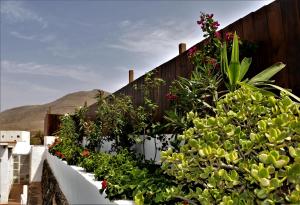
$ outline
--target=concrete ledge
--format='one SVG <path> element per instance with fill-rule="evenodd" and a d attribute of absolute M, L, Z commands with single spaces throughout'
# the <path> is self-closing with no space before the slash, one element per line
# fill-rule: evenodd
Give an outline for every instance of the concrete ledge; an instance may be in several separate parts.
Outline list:
<path fill-rule="evenodd" d="M 105 193 L 101 194 L 99 193 L 99 189 L 101 189 L 101 181 L 94 181 L 94 174 L 88 173 L 82 168 L 77 166 L 70 166 L 64 161 L 52 155 L 47 152 L 43 170 L 43 178 L 42 183 L 48 184 L 48 186 L 42 185 L 43 189 L 43 198 L 48 199 L 55 198 L 55 202 L 58 204 L 68 205 L 69 204 L 87 204 L 120 205 L 134 205 L 133 201 L 122 200 L 112 201 L 114 202 L 108 200 Z M 47 173 L 53 173 L 53 178 L 46 176 L 46 172 L 45 169 L 50 169 Z M 62 199 L 56 196 L 61 195 Z M 62 200 L 62 203 L 58 202 Z M 61 192 L 61 194 L 58 193 Z"/>

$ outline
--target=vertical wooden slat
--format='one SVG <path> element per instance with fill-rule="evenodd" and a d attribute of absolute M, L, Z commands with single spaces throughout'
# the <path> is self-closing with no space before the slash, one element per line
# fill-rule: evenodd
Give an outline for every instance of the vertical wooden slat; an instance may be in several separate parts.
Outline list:
<path fill-rule="evenodd" d="M 269 57 L 271 64 L 281 61 L 282 62 L 287 62 L 287 58 L 286 54 L 287 50 L 287 46 L 285 38 L 284 27 L 283 27 L 281 10 L 279 1 L 276 1 L 266 8 L 268 24 L 268 30 L 270 38 L 270 42 L 269 47 L 272 48 L 271 53 Z M 286 68 L 274 77 L 276 83 L 278 83 L 282 86 L 284 87 L 288 87 L 288 71 Z"/>
<path fill-rule="evenodd" d="M 287 50 L 286 55 L 287 53 L 287 66 L 289 78 L 288 77 L 288 82 L 289 87 L 293 89 L 293 92 L 299 95 L 300 93 L 300 67 L 299 63 L 300 55 L 300 32 L 299 6 L 298 7 L 299 2 L 296 0 L 291 0 L 287 1 L 281 0 L 280 3 L 282 15 L 282 19 L 284 27 L 284 33 L 286 38 Z"/>
<path fill-rule="evenodd" d="M 243 35 L 244 39 L 250 41 L 250 42 L 254 42 L 255 40 L 255 36 L 253 35 L 255 31 L 253 21 L 253 13 L 251 13 L 249 14 L 243 18 L 241 24 L 242 22 L 243 28 Z"/>

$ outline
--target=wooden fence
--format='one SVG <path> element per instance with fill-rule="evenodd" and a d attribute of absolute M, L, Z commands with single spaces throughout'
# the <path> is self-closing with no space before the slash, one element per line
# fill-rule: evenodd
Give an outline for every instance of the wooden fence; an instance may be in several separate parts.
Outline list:
<path fill-rule="evenodd" d="M 220 31 L 224 38 L 226 32 L 232 32 L 236 31 L 242 40 L 246 40 L 257 44 L 258 48 L 252 57 L 252 64 L 249 70 L 249 77 L 273 64 L 280 61 L 288 65 L 286 68 L 275 76 L 274 79 L 278 85 L 292 89 L 295 94 L 300 95 L 300 63 L 297 62 L 300 60 L 300 0 L 278 0 L 253 12 L 229 25 Z M 156 76 L 165 80 L 166 84 L 159 89 L 153 91 L 152 95 L 152 99 L 159 105 L 159 109 L 155 117 L 159 121 L 169 107 L 169 103 L 165 96 L 168 92 L 171 82 L 175 80 L 178 76 L 189 77 L 193 68 L 187 56 L 187 51 L 186 51 L 169 61 L 152 70 Z M 145 76 L 142 76 L 114 93 L 115 94 L 123 94 L 131 96 L 135 105 L 139 105 L 143 104 L 143 92 L 140 90 L 134 90 L 133 85 L 140 86 L 144 81 Z M 89 110 L 88 115 L 92 120 L 95 116 L 96 105 L 92 105 Z M 195 45 L 200 49 L 203 44 L 203 41 Z"/>
<path fill-rule="evenodd" d="M 60 123 L 60 118 L 62 115 L 55 114 L 51 114 L 47 113 L 45 116 L 44 121 L 44 136 L 54 136 L 59 129 Z"/>

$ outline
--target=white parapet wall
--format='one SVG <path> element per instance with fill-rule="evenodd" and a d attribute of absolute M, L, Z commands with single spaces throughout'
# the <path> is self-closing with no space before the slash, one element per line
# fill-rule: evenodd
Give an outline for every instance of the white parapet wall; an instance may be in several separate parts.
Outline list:
<path fill-rule="evenodd" d="M 28 193 L 28 185 L 23 185 L 23 190 L 21 196 L 21 205 L 27 205 Z"/>
<path fill-rule="evenodd" d="M 43 146 L 31 146 L 30 164 L 30 182 L 40 182 L 41 180 L 43 167 L 43 163 L 46 156 L 46 153 L 47 149 Z"/>
<path fill-rule="evenodd" d="M 59 138 L 56 136 L 44 136 L 44 146 L 47 147 L 52 144 L 54 143 L 52 142 L 54 142 L 56 138 Z"/>
<path fill-rule="evenodd" d="M 112 202 L 105 198 L 106 194 L 105 193 L 101 194 L 99 193 L 99 189 L 101 189 L 101 181 L 94 181 L 94 174 L 85 172 L 83 168 L 76 166 L 71 166 L 66 163 L 66 161 L 63 161 L 52 155 L 47 151 L 46 154 L 46 158 L 49 165 L 59 185 L 61 190 L 64 194 L 69 204 L 94 204 L 117 205 L 115 204 L 124 205 L 134 205 L 134 202 L 125 200 L 120 200 Z"/>
<path fill-rule="evenodd" d="M 0 204 L 4 204 L 8 203 L 8 198 L 10 190 L 12 183 L 12 179 L 11 181 L 10 177 L 12 171 L 12 168 L 9 157 L 9 150 L 8 146 L 4 145 L 0 145 Z"/>

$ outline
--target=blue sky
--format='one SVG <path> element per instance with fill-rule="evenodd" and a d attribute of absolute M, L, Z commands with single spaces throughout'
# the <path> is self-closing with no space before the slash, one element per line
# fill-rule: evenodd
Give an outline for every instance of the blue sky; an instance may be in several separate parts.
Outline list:
<path fill-rule="evenodd" d="M 236 0 L 230 1 L 223 0 L 213 1 L 159 1 L 149 0 L 139 1 L 67 0 L 60 0 L 50 1 L 45 0 L 16 1 L 1 0 L 1 111 L 14 107 L 31 104 L 40 104 L 52 101 L 68 93 L 83 90 L 102 89 L 109 92 L 114 92 L 128 83 L 128 70 L 134 68 L 136 78 L 174 57 L 178 54 L 178 43 L 183 42 L 187 43 L 187 47 L 191 47 L 202 39 L 202 32 L 196 23 L 201 11 L 215 14 L 215 18 L 220 22 L 221 28 L 273 1 L 272 0 L 260 1 L 240 1 Z"/>

